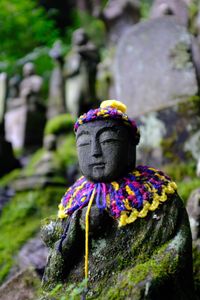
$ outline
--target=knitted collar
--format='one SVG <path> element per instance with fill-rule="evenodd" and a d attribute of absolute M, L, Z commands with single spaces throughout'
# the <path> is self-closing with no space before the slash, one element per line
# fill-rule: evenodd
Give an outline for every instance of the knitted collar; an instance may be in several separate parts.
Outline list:
<path fill-rule="evenodd" d="M 138 218 L 145 218 L 148 212 L 156 210 L 159 205 L 167 200 L 171 195 L 175 193 L 177 188 L 175 183 L 166 175 L 162 172 L 153 168 L 145 166 L 137 166 L 134 171 L 129 173 L 124 177 L 116 181 L 109 183 L 95 183 L 88 181 L 85 177 L 81 177 L 67 190 L 60 203 L 58 215 L 59 218 L 65 218 L 70 215 L 75 211 L 88 205 L 88 204 L 93 193 L 97 208 L 101 210 L 106 209 L 112 217 L 119 221 L 119 227 L 133 222 Z"/>

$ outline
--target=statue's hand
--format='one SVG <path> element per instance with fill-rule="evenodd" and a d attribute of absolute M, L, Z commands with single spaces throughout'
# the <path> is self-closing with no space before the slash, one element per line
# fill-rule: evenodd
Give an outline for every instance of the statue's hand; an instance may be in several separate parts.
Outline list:
<path fill-rule="evenodd" d="M 55 242 L 59 239 L 61 235 L 63 230 L 62 225 L 62 221 L 59 219 L 48 218 L 44 220 L 41 228 L 41 237 L 44 242 L 47 246 L 47 247 L 52 248 Z"/>

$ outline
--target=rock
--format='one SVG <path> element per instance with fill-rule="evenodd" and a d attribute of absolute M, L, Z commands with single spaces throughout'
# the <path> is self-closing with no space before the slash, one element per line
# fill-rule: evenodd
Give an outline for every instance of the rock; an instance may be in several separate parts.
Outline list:
<path fill-rule="evenodd" d="M 0 287 L 0 299 L 3 300 L 33 300 L 37 299 L 38 289 L 39 291 L 40 282 L 35 272 L 31 269 L 27 269 L 20 272 L 14 276 L 7 282 Z"/>
<path fill-rule="evenodd" d="M 48 252 L 47 249 L 41 239 L 40 236 L 35 236 L 37 237 L 33 238 L 26 243 L 22 248 L 17 256 L 17 260 L 18 266 L 21 270 L 26 269 L 31 266 L 32 267 L 37 271 L 40 275 L 43 274 L 44 268 L 46 264 L 47 256 Z"/>
<path fill-rule="evenodd" d="M 172 106 L 187 99 L 192 96 L 197 94 L 197 81 L 194 66 L 191 55 L 191 38 L 185 27 L 181 26 L 174 17 L 167 16 L 161 18 L 140 23 L 136 25 L 123 36 L 119 43 L 116 54 L 115 63 L 115 73 L 117 97 L 123 99 L 128 108 L 128 112 L 130 116 L 138 116 L 142 114 Z"/>

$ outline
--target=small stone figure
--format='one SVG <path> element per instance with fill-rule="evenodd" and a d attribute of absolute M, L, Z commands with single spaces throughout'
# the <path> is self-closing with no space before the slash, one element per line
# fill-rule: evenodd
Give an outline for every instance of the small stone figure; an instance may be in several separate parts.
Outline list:
<path fill-rule="evenodd" d="M 21 82 L 20 87 L 20 98 L 25 99 L 30 102 L 37 102 L 40 95 L 41 90 L 43 82 L 43 81 L 42 77 L 35 74 L 35 67 L 33 63 L 29 62 L 28 62 L 24 65 L 23 70 L 23 74 L 24 78 Z"/>
<path fill-rule="evenodd" d="M 95 85 L 95 81 L 97 69 L 97 65 L 99 61 L 99 55 L 98 51 L 96 47 L 90 40 L 86 33 L 83 29 L 79 29 L 74 32 L 72 40 L 72 49 L 69 55 L 67 56 L 66 61 L 64 68 L 64 75 L 66 79 L 65 88 L 65 98 L 67 110 L 69 112 L 76 117 L 90 108 L 95 105 L 96 97 Z"/>
<path fill-rule="evenodd" d="M 5 127 L 6 139 L 11 142 L 14 149 L 23 149 L 28 152 L 34 150 L 32 149 L 36 147 L 41 146 L 43 136 L 43 132 L 46 120 L 45 113 L 45 107 L 41 100 L 41 92 L 42 88 L 43 80 L 41 76 L 35 74 L 35 67 L 33 63 L 27 62 L 23 68 L 23 79 L 19 85 L 19 80 L 16 76 L 10 80 L 10 89 L 8 99 L 12 101 L 7 101 L 7 107 L 5 117 Z"/>
<path fill-rule="evenodd" d="M 97 8 L 95 14 L 95 15 L 99 17 L 104 21 L 107 33 L 108 41 L 111 45 L 116 45 L 122 35 L 132 26 L 138 22 L 139 22 L 140 18 L 140 13 L 139 2 L 134 0 L 126 0 L 122 1 L 118 0 L 109 0 L 106 5 L 103 11 L 97 11 Z"/>
<path fill-rule="evenodd" d="M 83 175 L 68 189 L 59 206 L 58 220 L 46 225 L 42 228 L 42 236 L 47 245 L 51 249 L 43 279 L 43 287 L 51 290 L 58 282 L 73 283 L 83 280 L 83 269 L 85 269 L 85 277 L 88 281 L 88 288 L 87 299 L 131 299 L 138 300 L 146 299 L 150 300 L 167 299 L 193 299 L 191 236 L 187 213 L 176 191 L 176 184 L 162 172 L 153 168 L 145 166 L 136 166 L 136 149 L 140 136 L 136 123 L 125 114 L 126 106 L 118 101 L 109 100 L 102 103 L 100 108 L 91 110 L 79 118 L 75 124 L 75 128 L 79 163 L 81 171 Z"/>

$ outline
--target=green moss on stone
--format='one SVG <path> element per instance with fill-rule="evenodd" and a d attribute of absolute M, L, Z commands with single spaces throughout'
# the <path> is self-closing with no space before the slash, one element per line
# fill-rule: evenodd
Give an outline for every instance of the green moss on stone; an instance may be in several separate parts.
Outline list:
<path fill-rule="evenodd" d="M 69 114 L 63 114 L 58 116 L 57 116 L 48 121 L 45 128 L 45 135 L 52 134 L 56 134 L 54 135 L 65 133 L 72 131 L 73 131 L 73 126 L 75 121 L 73 117 Z"/>
<path fill-rule="evenodd" d="M 0 187 L 5 187 L 9 185 L 13 180 L 17 179 L 17 178 L 19 175 L 21 170 L 20 169 L 16 169 L 6 175 L 0 179 Z"/>

